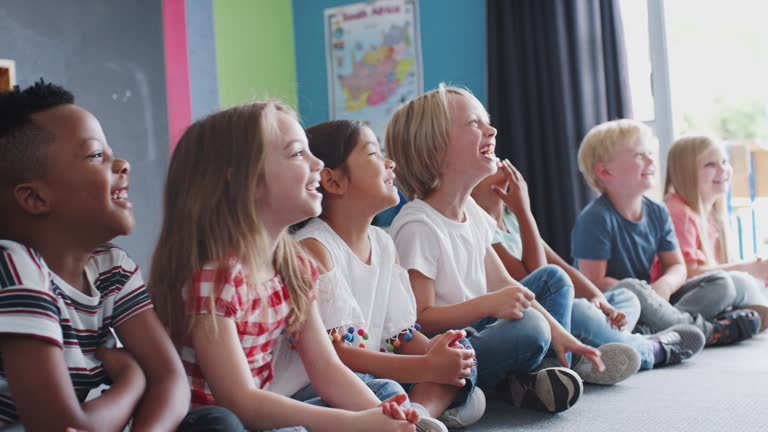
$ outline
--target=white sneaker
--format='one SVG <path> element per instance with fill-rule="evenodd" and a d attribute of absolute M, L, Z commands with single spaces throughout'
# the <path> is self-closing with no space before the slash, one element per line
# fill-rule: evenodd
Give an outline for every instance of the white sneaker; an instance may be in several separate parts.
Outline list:
<path fill-rule="evenodd" d="M 476 387 L 464 405 L 444 411 L 438 418 L 441 421 L 449 428 L 460 428 L 469 426 L 480 420 L 484 413 L 486 408 L 486 399 L 484 393 L 479 387 Z"/>
<path fill-rule="evenodd" d="M 415 428 L 417 432 L 448 432 L 447 427 L 441 421 L 429 416 L 422 416 L 417 424 Z"/>
<path fill-rule="evenodd" d="M 586 383 L 602 385 L 612 385 L 622 381 L 637 373 L 640 367 L 640 355 L 635 349 L 628 345 L 620 343 L 608 343 L 598 348 L 601 353 L 601 357 L 606 369 L 602 372 L 597 372 L 592 369 L 593 364 L 582 357 L 572 368 Z"/>
<path fill-rule="evenodd" d="M 420 417 L 419 422 L 415 426 L 416 432 L 448 432 L 447 428 L 441 421 L 429 416 L 429 414 L 425 407 L 417 403 L 411 402 L 411 408 L 418 412 Z"/>

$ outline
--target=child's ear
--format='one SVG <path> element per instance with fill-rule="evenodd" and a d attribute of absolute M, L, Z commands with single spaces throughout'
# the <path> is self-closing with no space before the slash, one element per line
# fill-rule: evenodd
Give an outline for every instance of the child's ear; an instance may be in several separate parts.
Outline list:
<path fill-rule="evenodd" d="M 16 185 L 13 190 L 13 195 L 14 199 L 21 209 L 28 214 L 37 216 L 46 214 L 51 211 L 51 198 L 48 190 L 44 185 L 37 182 L 30 182 Z"/>
<path fill-rule="evenodd" d="M 608 179 L 612 176 L 612 172 L 604 162 L 600 161 L 595 164 L 595 172 L 597 176 L 600 180 L 604 180 Z"/>
<path fill-rule="evenodd" d="M 338 170 L 334 170 L 326 167 L 320 171 L 321 185 L 324 191 L 330 193 L 340 195 L 346 191 L 347 185 L 347 180 L 345 175 Z"/>

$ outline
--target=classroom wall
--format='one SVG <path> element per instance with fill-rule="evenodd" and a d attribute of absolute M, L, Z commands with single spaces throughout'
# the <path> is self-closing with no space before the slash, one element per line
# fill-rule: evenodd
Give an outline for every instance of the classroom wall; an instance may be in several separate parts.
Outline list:
<path fill-rule="evenodd" d="M 24 88 L 41 77 L 71 89 L 76 97 L 76 103 L 95 114 L 100 121 L 110 145 L 118 156 L 128 159 L 131 164 L 130 189 L 129 197 L 133 203 L 137 226 L 132 235 L 117 239 L 116 243 L 126 248 L 139 265 L 147 267 L 161 221 L 161 192 L 168 155 L 168 132 L 163 40 L 163 16 L 160 2 L 153 0 L 81 0 L 64 2 L 45 0 L 3 0 L 0 5 L 0 58 L 15 59 L 17 69 L 17 83 Z"/>
<path fill-rule="evenodd" d="M 465 86 L 474 92 L 483 103 L 487 102 L 486 2 L 481 0 L 419 0 L 424 84 L 425 90 L 433 89 L 441 82 Z M 358 2 L 347 0 L 293 0 L 293 25 L 295 36 L 296 74 L 299 110 L 304 124 L 311 125 L 329 119 L 327 73 L 326 75 L 323 13 L 324 9 Z"/>
<path fill-rule="evenodd" d="M 109 142 L 117 154 L 130 160 L 132 167 L 130 196 L 138 224 L 133 234 L 117 240 L 146 271 L 162 220 L 162 190 L 169 154 L 174 141 L 189 122 L 220 108 L 272 95 L 298 107 L 305 125 L 328 120 L 328 102 L 324 46 L 323 9 L 355 2 L 347 0 L 81 0 L 74 2 L 53 2 L 46 0 L 3 0 L 0 4 L 0 58 L 16 59 L 18 84 L 25 87 L 41 76 L 73 89 L 79 103 L 99 117 Z M 473 0 L 419 0 L 425 89 L 435 88 L 440 81 L 467 86 L 485 103 L 487 94 L 485 1 Z M 169 118 L 174 132 L 169 134 Z"/>
<path fill-rule="evenodd" d="M 213 7 L 215 26 L 220 107 L 227 107 L 257 98 L 272 97 L 279 98 L 295 107 L 297 99 L 296 86 L 296 67 L 294 59 L 294 40 L 291 0 L 214 0 Z"/>

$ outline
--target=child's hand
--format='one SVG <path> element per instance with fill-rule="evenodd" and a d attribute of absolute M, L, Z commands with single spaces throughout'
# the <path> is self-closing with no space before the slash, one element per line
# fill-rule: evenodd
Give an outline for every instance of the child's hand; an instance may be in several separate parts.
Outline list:
<path fill-rule="evenodd" d="M 522 318 L 524 310 L 528 309 L 535 298 L 535 294 L 528 289 L 520 285 L 503 288 L 490 294 L 494 302 L 494 311 L 491 315 L 498 319 L 505 319 L 516 320 Z"/>
<path fill-rule="evenodd" d="M 378 407 L 359 412 L 353 412 L 349 413 L 349 421 L 338 429 L 342 431 L 375 431 L 398 432 L 415 432 L 414 422 L 405 419 L 399 420 L 391 417 L 382 412 L 382 408 Z M 415 423 L 419 420 L 418 414 L 415 414 Z"/>
<path fill-rule="evenodd" d="M 96 357 L 102 361 L 105 370 L 114 383 L 125 379 L 132 379 L 141 380 L 143 387 L 145 384 L 145 377 L 141 368 L 131 354 L 124 350 L 120 349 L 110 349 L 101 344 L 96 352 Z"/>
<path fill-rule="evenodd" d="M 590 302 L 603 312 L 607 317 L 611 327 L 621 330 L 627 325 L 627 319 L 625 314 L 616 310 L 613 306 L 608 303 L 604 296 L 598 295 L 590 300 Z"/>
<path fill-rule="evenodd" d="M 466 383 L 465 378 L 469 377 L 474 363 L 474 352 L 470 350 L 465 349 L 458 343 L 458 339 L 466 335 L 462 330 L 451 330 L 433 338 L 430 342 L 429 350 L 426 355 L 427 367 L 429 381 L 438 383 L 451 385 L 459 387 L 463 387 Z"/>
<path fill-rule="evenodd" d="M 516 215 L 524 214 L 524 212 L 530 211 L 530 201 L 528 192 L 527 183 L 517 169 L 513 166 L 509 160 L 506 159 L 499 163 L 499 168 L 505 175 L 507 182 L 507 187 L 502 188 L 496 185 L 491 186 L 492 190 L 499 196 L 507 207 Z"/>
<path fill-rule="evenodd" d="M 565 354 L 569 352 L 582 356 L 592 364 L 594 369 L 598 372 L 602 372 L 606 369 L 600 357 L 601 355 L 598 349 L 587 346 L 582 343 L 560 326 L 552 327 L 552 333 L 551 346 L 556 353 L 561 364 L 565 367 L 570 367 Z"/>
<path fill-rule="evenodd" d="M 409 423 L 416 424 L 420 420 L 420 416 L 416 410 L 409 408 L 403 408 L 402 404 L 406 402 L 408 398 L 405 393 L 400 393 L 388 399 L 380 404 L 380 406 L 384 415 L 395 420 L 403 420 Z"/>

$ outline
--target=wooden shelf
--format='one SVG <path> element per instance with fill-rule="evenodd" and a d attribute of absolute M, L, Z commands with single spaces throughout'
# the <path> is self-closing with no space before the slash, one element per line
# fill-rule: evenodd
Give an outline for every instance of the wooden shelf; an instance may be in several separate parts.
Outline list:
<path fill-rule="evenodd" d="M 0 91 L 8 91 L 16 84 L 15 63 L 13 60 L 0 59 Z"/>

